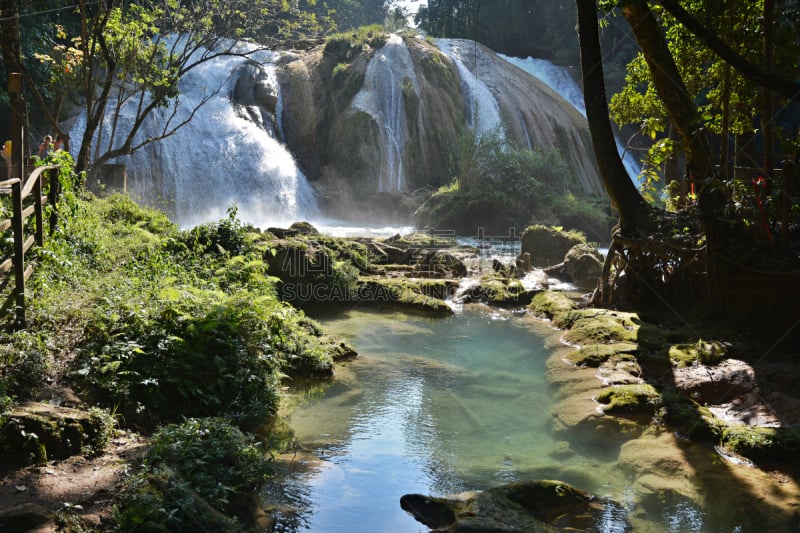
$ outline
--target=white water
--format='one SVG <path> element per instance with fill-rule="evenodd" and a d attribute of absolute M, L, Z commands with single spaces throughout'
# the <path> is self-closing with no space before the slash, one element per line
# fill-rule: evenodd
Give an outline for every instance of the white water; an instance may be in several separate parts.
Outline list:
<path fill-rule="evenodd" d="M 497 54 L 502 58 L 534 76 L 559 94 L 577 109 L 585 118 L 586 112 L 582 89 L 569 73 L 567 68 L 555 65 L 549 61 L 542 59 L 529 57 L 524 59 Z M 629 176 L 637 184 L 641 170 L 641 165 L 631 153 L 627 151 L 618 138 L 616 141 L 617 147 Z"/>
<path fill-rule="evenodd" d="M 316 216 L 318 212 L 313 192 L 289 151 L 265 127 L 238 115 L 230 97 L 237 75 L 236 69 L 249 61 L 240 57 L 221 57 L 199 65 L 181 79 L 181 98 L 177 106 L 155 112 L 139 134 L 140 140 L 158 134 L 172 113 L 176 112 L 172 123 L 185 119 L 204 97 L 218 90 L 197 112 L 189 124 L 181 128 L 173 135 L 141 150 L 112 162 L 126 165 L 129 192 L 133 197 L 157 204 L 173 214 L 176 222 L 184 227 L 225 218 L 228 207 L 237 205 L 240 220 L 261 227 L 281 225 Z M 272 86 L 279 92 L 275 76 L 274 53 L 262 51 L 251 56 Z M 81 139 L 85 127 L 85 117 L 81 117 L 70 132 L 73 139 Z M 102 146 L 107 147 L 112 118 L 108 115 L 102 130 Z M 134 115 L 131 108 L 123 110 L 123 122 L 130 122 Z M 240 44 L 239 51 L 252 51 L 251 45 Z M 153 197 L 162 194 L 163 201 Z"/>
<path fill-rule="evenodd" d="M 480 134 L 495 132 L 503 134 L 502 123 L 499 104 L 487 85 L 480 77 L 481 73 L 471 71 L 466 64 L 470 55 L 476 56 L 475 44 L 470 41 L 454 39 L 436 39 L 436 45 L 440 50 L 454 61 L 460 76 L 462 93 L 465 104 L 465 111 L 468 124 Z"/>
<path fill-rule="evenodd" d="M 353 108 L 367 113 L 374 118 L 380 129 L 380 133 L 386 147 L 385 159 L 379 180 L 378 191 L 383 192 L 402 192 L 406 190 L 406 180 L 404 176 L 402 159 L 407 137 L 406 133 L 407 129 L 405 111 L 403 103 L 403 86 L 407 79 L 413 84 L 414 93 L 419 94 L 416 76 L 410 54 L 402 38 L 393 33 L 382 48 L 374 55 L 367 68 L 362 88 L 356 95 L 352 104 Z"/>

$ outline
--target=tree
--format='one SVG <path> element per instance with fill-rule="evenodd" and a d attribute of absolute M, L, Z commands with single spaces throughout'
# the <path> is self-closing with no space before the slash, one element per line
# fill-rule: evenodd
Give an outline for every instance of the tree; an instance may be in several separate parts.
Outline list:
<path fill-rule="evenodd" d="M 776 246 L 772 235 L 776 230 L 784 236 L 800 229 L 800 218 L 783 215 L 779 221 L 772 206 L 777 197 L 756 191 L 754 196 L 749 184 L 728 183 L 719 179 L 713 166 L 712 148 L 704 130 L 707 118 L 701 112 L 704 101 L 698 101 L 689 91 L 676 61 L 676 51 L 668 46 L 669 30 L 663 31 L 646 0 L 624 0 L 618 4 L 635 35 L 654 90 L 671 126 L 679 133 L 690 171 L 702 179 L 699 202 L 675 214 L 655 209 L 640 217 L 636 216 L 636 199 L 619 188 L 618 168 L 613 160 L 616 151 L 602 140 L 608 118 L 601 91 L 603 85 L 597 39 L 594 35 L 597 20 L 595 0 L 577 0 L 579 28 L 587 112 L 598 158 L 613 164 L 601 164 L 600 169 L 612 200 L 620 211 L 622 231 L 615 232 L 604 271 L 604 279 L 595 297 L 595 303 L 641 308 L 659 300 L 671 307 L 702 304 L 709 308 L 724 301 L 725 312 L 742 312 L 752 320 L 764 317 L 764 305 L 779 305 L 792 310 L 790 320 L 794 321 L 800 309 L 797 297 L 800 292 L 800 257 L 798 251 Z M 791 198 L 789 189 L 779 193 L 783 203 L 800 204 L 796 190 Z M 796 326 L 770 315 L 769 326 L 790 327 Z M 734 68 L 746 61 L 738 53 Z M 795 183 L 795 175 L 783 183 Z M 698 0 L 697 6 L 711 5 Z M 714 33 L 704 25 L 703 32 Z"/>
<path fill-rule="evenodd" d="M 175 0 L 147 0 L 133 4 L 117 0 L 94 2 L 79 0 L 73 19 L 76 23 L 73 29 L 54 23 L 49 53 L 42 53 L 36 48 L 28 56 L 47 66 L 50 74 L 46 82 L 36 78 L 32 64 L 5 60 L 5 64 L 23 73 L 41 111 L 54 131 L 69 140 L 61 124 L 62 101 L 77 93 L 86 115 L 86 129 L 80 141 L 76 166 L 79 171 L 105 162 L 117 156 L 129 154 L 145 145 L 171 135 L 192 118 L 177 120 L 174 114 L 168 117 L 158 135 L 138 141 L 137 135 L 146 119 L 156 110 L 164 108 L 179 98 L 178 85 L 182 76 L 194 68 L 214 58 L 226 55 L 249 56 L 264 48 L 319 34 L 323 31 L 315 13 L 305 12 L 299 5 L 316 6 L 316 0 L 295 1 L 275 0 L 255 3 L 244 0 L 194 0 L 179 2 Z M 111 123 L 113 143 L 104 147 L 92 146 L 103 123 Z M 123 107 L 136 110 L 130 130 L 120 131 L 117 117 Z M 3 0 L 2 8 L 12 14 L 3 19 L 5 24 L 19 28 L 19 18 L 13 14 L 19 0 Z M 236 40 L 250 38 L 265 44 L 259 46 L 239 47 Z M 11 45 L 2 42 L 4 56 L 11 54 Z M 4 30 L 4 35 L 11 36 L 13 32 Z M 326 7 L 326 21 L 331 12 Z"/>
<path fill-rule="evenodd" d="M 608 111 L 597 17 L 597 0 L 576 0 L 578 19 L 578 27 L 585 106 L 596 157 L 604 185 L 614 206 L 619 213 L 621 229 L 627 233 L 635 233 L 648 222 L 650 213 L 643 199 L 631 181 L 617 151 Z"/>

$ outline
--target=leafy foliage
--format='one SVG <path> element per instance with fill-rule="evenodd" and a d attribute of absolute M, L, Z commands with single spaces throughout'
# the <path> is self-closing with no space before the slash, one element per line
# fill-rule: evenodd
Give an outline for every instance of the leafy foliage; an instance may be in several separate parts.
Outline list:
<path fill-rule="evenodd" d="M 30 327 L 44 331 L 41 340 L 21 336 L 9 340 L 6 359 L 16 365 L 3 372 L 6 394 L 15 393 L 25 384 L 41 378 L 55 352 L 73 352 L 72 379 L 93 397 L 95 402 L 117 410 L 124 424 L 150 429 L 165 421 L 175 421 L 187 416 L 224 416 L 243 426 L 253 426 L 271 418 L 278 406 L 278 384 L 284 374 L 329 375 L 333 364 L 318 327 L 298 311 L 277 299 L 274 279 L 267 275 L 268 242 L 237 220 L 234 208 L 223 221 L 186 231 L 179 230 L 160 212 L 138 207 L 128 198 L 117 194 L 100 200 L 68 190 L 59 206 L 62 225 L 40 253 L 40 264 L 31 283 Z M 46 332 L 67 330 L 69 335 L 49 336 Z"/>
<path fill-rule="evenodd" d="M 180 424 L 165 426 L 154 435 L 150 447 L 145 456 L 143 469 L 128 480 L 115 512 L 115 531 L 125 531 L 242 531 L 242 524 L 230 515 L 235 513 L 237 500 L 259 488 L 269 478 L 270 469 L 263 450 L 255 441 L 221 418 L 190 419 Z"/>
<path fill-rule="evenodd" d="M 417 225 L 474 232 L 478 225 L 492 231 L 507 231 L 509 227 L 525 228 L 529 223 L 539 221 L 593 231 L 609 226 L 608 217 L 598 206 L 570 191 L 574 187 L 573 174 L 556 151 L 544 152 L 513 147 L 496 132 L 482 135 L 470 129 L 459 138 L 452 159 L 453 183 L 441 189 L 415 212 Z M 459 220 L 470 220 L 476 227 L 463 228 Z M 556 202 L 563 209 L 557 210 L 551 208 Z"/>

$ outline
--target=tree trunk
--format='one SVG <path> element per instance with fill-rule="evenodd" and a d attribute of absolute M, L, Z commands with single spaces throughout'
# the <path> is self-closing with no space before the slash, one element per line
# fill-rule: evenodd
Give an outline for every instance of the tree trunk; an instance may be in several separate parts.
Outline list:
<path fill-rule="evenodd" d="M 584 97 L 587 116 L 595 154 L 604 186 L 612 203 L 619 213 L 621 230 L 627 233 L 635 233 L 649 222 L 650 210 L 631 180 L 618 153 L 609 117 L 599 37 L 596 0 L 576 0 Z"/>
<path fill-rule="evenodd" d="M 631 27 L 649 68 L 652 81 L 676 130 L 681 138 L 687 151 L 687 161 L 694 180 L 701 180 L 712 175 L 712 164 L 710 156 L 710 147 L 706 136 L 702 130 L 702 123 L 695 104 L 684 83 L 669 49 L 661 28 L 645 0 L 626 0 L 623 5 L 622 12 Z"/>
<path fill-rule="evenodd" d="M 723 194 L 717 187 L 704 187 L 706 179 L 714 176 L 713 161 L 711 157 L 711 147 L 696 106 L 683 81 L 660 26 L 645 0 L 625 0 L 622 5 L 622 12 L 628 22 L 641 49 L 650 71 L 651 79 L 673 125 L 684 144 L 690 180 L 694 183 L 699 200 L 699 205 L 708 243 L 712 246 L 718 242 L 722 235 L 719 218 L 719 212 L 724 202 Z"/>

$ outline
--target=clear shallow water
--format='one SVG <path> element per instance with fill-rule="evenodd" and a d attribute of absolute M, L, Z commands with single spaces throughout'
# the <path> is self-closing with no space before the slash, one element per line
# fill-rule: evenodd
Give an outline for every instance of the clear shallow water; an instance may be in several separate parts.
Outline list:
<path fill-rule="evenodd" d="M 519 317 L 469 309 L 450 318 L 431 318 L 379 311 L 348 311 L 332 317 L 318 317 L 327 330 L 345 336 L 357 350 L 361 357 L 338 368 L 336 381 L 322 391 L 318 390 L 289 417 L 299 444 L 324 459 L 308 471 L 289 478 L 285 487 L 288 503 L 307 510 L 281 526 L 283 531 L 360 531 L 385 532 L 428 531 L 400 508 L 399 499 L 405 493 L 450 494 L 525 479 L 557 478 L 585 488 L 600 489 L 607 479 L 601 464 L 562 466 L 553 456 L 566 445 L 549 432 L 552 400 L 544 365 L 550 354 L 542 339 Z M 581 472 L 593 469 L 598 475 L 596 479 Z"/>
<path fill-rule="evenodd" d="M 422 532 L 429 531 L 400 508 L 399 497 L 408 493 L 442 495 L 482 489 L 518 480 L 559 479 L 615 502 L 596 518 L 594 532 L 648 531 L 738 533 L 767 530 L 758 527 L 772 511 L 763 502 L 761 488 L 754 497 L 744 497 L 739 489 L 750 482 L 733 474 L 732 467 L 703 445 L 680 444 L 681 454 L 690 458 L 688 469 L 703 475 L 690 483 L 705 495 L 698 495 L 705 508 L 683 496 L 649 489 L 650 484 L 617 463 L 622 439 L 584 441 L 552 431 L 553 392 L 547 378 L 546 362 L 553 355 L 553 332 L 545 324 L 525 317 L 471 306 L 449 318 L 433 318 L 383 310 L 355 309 L 327 316 L 314 315 L 328 331 L 345 337 L 361 355 L 353 361 L 339 364 L 335 381 L 290 391 L 296 404 L 288 419 L 301 451 L 289 474 L 267 492 L 267 500 L 278 505 L 276 532 Z M 669 453 L 652 455 L 652 460 L 671 462 Z M 319 460 L 303 461 L 315 455 Z"/>

